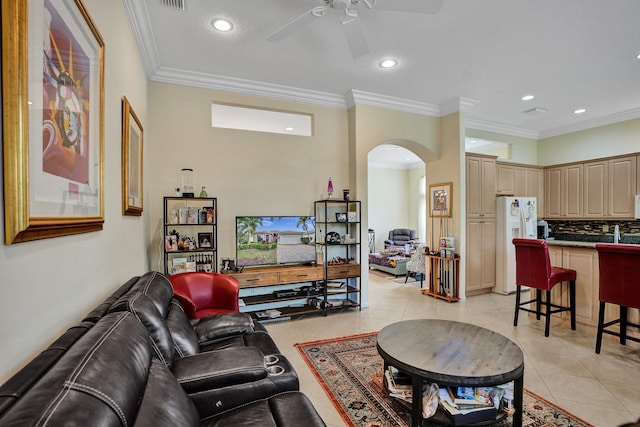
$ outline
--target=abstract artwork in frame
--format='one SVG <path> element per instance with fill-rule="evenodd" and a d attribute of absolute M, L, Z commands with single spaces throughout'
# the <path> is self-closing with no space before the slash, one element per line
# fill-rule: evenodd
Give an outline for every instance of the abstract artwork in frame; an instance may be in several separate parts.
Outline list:
<path fill-rule="evenodd" d="M 2 0 L 3 148 L 4 154 L 5 240 L 6 244 L 103 230 L 104 220 L 104 150 L 103 146 L 104 124 L 104 42 L 82 0 Z"/>
<path fill-rule="evenodd" d="M 126 97 L 122 97 L 122 189 L 123 215 L 138 216 L 142 216 L 143 206 L 143 128 L 138 118 Z"/>
<path fill-rule="evenodd" d="M 452 182 L 447 183 L 433 184 L 429 186 L 429 217 L 452 217 Z"/>

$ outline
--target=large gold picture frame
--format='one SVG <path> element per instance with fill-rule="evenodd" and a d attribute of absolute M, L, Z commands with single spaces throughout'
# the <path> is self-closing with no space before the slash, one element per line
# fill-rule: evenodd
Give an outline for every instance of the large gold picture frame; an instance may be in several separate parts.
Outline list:
<path fill-rule="evenodd" d="M 82 0 L 2 0 L 2 87 L 5 244 L 15 243 L 102 230 L 104 221 L 104 143 L 104 42 Z"/>
<path fill-rule="evenodd" d="M 143 211 L 143 127 L 125 95 L 122 100 L 122 185 L 123 207 L 123 215 L 137 216 L 141 216 Z"/>
<path fill-rule="evenodd" d="M 429 186 L 429 210 L 430 208 L 429 217 L 452 217 L 452 182 L 446 182 L 448 183 L 433 184 Z"/>

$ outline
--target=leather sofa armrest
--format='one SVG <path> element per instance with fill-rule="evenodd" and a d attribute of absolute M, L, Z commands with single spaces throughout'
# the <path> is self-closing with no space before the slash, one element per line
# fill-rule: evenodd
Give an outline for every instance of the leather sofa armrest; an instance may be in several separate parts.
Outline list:
<path fill-rule="evenodd" d="M 203 346 L 220 339 L 231 336 L 254 332 L 254 322 L 249 314 L 239 313 L 228 313 L 195 319 L 191 323 L 193 327 L 200 345 Z"/>
<path fill-rule="evenodd" d="M 256 348 L 250 347 L 233 348 L 201 353 L 175 360 L 172 371 L 179 383 L 188 394 L 240 384 L 255 382 L 267 377 L 268 372 L 262 352 Z"/>

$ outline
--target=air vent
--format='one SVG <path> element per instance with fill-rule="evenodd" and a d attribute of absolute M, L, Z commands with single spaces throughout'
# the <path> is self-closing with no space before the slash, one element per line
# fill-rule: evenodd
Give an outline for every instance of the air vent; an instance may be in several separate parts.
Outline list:
<path fill-rule="evenodd" d="M 182 11 L 186 11 L 186 0 L 161 0 L 162 5 L 173 9 Z"/>
<path fill-rule="evenodd" d="M 546 113 L 547 111 L 546 109 L 539 107 L 535 107 L 527 110 L 525 110 L 522 112 L 528 114 L 532 115 L 536 115 Z"/>

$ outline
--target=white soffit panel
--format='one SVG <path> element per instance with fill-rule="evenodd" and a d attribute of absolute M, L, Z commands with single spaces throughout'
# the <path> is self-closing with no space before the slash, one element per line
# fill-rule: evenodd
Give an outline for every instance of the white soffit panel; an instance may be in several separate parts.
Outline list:
<path fill-rule="evenodd" d="M 212 127 L 243 130 L 284 134 L 303 136 L 312 136 L 312 131 L 313 117 L 309 114 L 295 113 L 225 104 L 212 103 L 211 111 L 212 121 Z"/>

